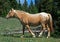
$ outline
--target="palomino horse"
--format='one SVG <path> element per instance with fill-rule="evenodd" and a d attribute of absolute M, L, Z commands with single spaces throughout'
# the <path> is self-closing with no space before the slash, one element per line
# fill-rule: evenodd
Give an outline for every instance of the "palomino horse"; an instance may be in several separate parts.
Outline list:
<path fill-rule="evenodd" d="M 34 38 L 35 36 L 35 34 L 31 31 L 30 26 L 37 26 L 41 24 L 42 26 L 42 30 L 39 34 L 39 37 L 42 35 L 46 28 L 48 30 L 48 34 L 47 38 L 50 37 L 50 28 L 53 32 L 52 22 L 52 18 L 50 14 L 48 13 L 43 12 L 35 14 L 31 14 L 23 11 L 11 9 L 7 15 L 6 18 L 13 17 L 14 16 L 18 18 L 21 22 L 21 23 L 23 26 L 23 35 L 21 36 L 24 36 L 24 30 L 26 26 L 28 30 L 33 36 Z"/>

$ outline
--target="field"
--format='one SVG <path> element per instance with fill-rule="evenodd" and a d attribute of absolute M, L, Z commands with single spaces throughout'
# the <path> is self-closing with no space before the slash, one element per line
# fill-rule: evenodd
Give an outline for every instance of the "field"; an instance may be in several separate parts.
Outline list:
<path fill-rule="evenodd" d="M 7 19 L 5 18 L 0 17 L 0 42 L 60 42 L 60 38 L 57 38 L 51 37 L 47 39 L 46 37 L 38 38 L 29 37 L 31 36 L 30 33 L 25 33 L 25 38 L 21 38 L 19 37 L 23 34 L 19 34 L 7 35 L 2 35 L 1 33 L 5 32 L 6 30 L 9 31 L 18 30 L 22 30 L 22 26 L 18 19 L 14 18 Z M 28 34 L 29 34 L 29 35 L 28 36 Z"/>

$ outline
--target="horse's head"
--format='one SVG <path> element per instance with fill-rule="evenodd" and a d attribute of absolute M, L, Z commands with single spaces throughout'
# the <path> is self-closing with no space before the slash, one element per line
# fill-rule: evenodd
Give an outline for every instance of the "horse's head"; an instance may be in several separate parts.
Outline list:
<path fill-rule="evenodd" d="M 13 17 L 15 13 L 14 11 L 16 11 L 12 8 L 7 15 L 6 18 Z"/>

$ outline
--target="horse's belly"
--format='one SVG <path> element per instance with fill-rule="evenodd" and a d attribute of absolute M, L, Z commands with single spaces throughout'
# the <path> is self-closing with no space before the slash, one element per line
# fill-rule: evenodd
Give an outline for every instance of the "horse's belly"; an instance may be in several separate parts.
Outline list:
<path fill-rule="evenodd" d="M 40 23 L 29 23 L 30 26 L 36 26 L 40 25 Z"/>

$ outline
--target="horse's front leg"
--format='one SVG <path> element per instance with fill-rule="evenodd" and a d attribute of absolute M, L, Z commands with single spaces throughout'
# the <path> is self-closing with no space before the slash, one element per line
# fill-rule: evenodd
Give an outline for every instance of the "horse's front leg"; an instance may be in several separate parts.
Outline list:
<path fill-rule="evenodd" d="M 42 25 L 42 30 L 39 34 L 39 36 L 40 38 L 45 30 L 45 24 L 44 23 L 40 24 Z"/>
<path fill-rule="evenodd" d="M 33 35 L 34 38 L 35 36 L 35 35 L 31 30 L 29 26 L 30 25 L 26 25 L 26 27 L 27 27 L 29 32 Z"/>
<path fill-rule="evenodd" d="M 43 33 L 43 30 L 41 30 L 40 34 L 39 32 L 39 37 L 41 37 Z"/>
<path fill-rule="evenodd" d="M 23 35 L 20 37 L 23 38 L 24 36 L 25 26 L 23 24 Z"/>

